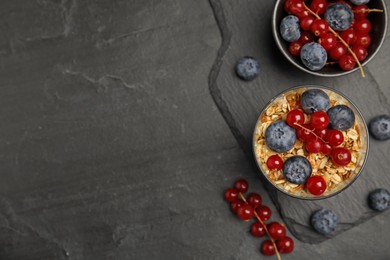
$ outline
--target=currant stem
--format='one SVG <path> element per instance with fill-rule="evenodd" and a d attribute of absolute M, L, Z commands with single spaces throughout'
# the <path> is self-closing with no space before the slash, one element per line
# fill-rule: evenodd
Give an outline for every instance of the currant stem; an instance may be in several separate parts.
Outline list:
<path fill-rule="evenodd" d="M 364 13 L 368 12 L 366 13 L 375 12 L 381 12 L 382 14 L 383 10 L 379 9 L 364 9 L 362 10 L 353 10 L 354 13 Z"/>
<path fill-rule="evenodd" d="M 254 209 L 254 214 L 257 219 L 263 226 L 267 234 L 275 249 L 275 250 L 278 260 L 281 260 L 281 257 L 276 245 L 275 241 L 274 240 L 271 236 L 267 228 L 267 227 L 255 210 Z M 239 195 L 242 200 L 243 200 L 247 205 L 248 203 L 244 195 L 240 192 L 239 191 Z"/>
<path fill-rule="evenodd" d="M 347 49 L 348 51 L 353 57 L 358 65 L 360 71 L 363 78 L 365 77 L 365 74 L 362 66 L 356 55 L 352 49 L 349 46 L 339 35 L 339 34 L 330 27 L 329 26 L 329 31 L 334 34 Z M 321 18 L 318 14 L 313 11 L 303 2 L 303 4 L 306 10 L 308 11 L 314 16 L 318 19 L 322 19 Z"/>

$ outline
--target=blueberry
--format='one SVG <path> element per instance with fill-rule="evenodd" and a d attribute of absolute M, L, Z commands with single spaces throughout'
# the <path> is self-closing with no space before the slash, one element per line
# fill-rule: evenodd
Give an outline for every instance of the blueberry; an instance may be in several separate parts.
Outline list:
<path fill-rule="evenodd" d="M 328 110 L 327 113 L 329 117 L 330 121 L 330 124 L 331 128 L 343 131 L 347 130 L 353 126 L 355 121 L 355 117 L 354 113 L 348 106 L 344 105 L 336 105 Z"/>
<path fill-rule="evenodd" d="M 330 105 L 330 100 L 328 95 L 323 91 L 319 89 L 309 89 L 304 92 L 301 97 L 301 101 L 302 109 L 308 114 L 310 114 L 317 111 L 326 111 L 329 109 Z"/>
<path fill-rule="evenodd" d="M 325 235 L 328 235 L 335 231 L 337 225 L 338 219 L 337 221 L 337 216 L 333 211 L 326 209 L 320 209 L 313 213 L 311 217 L 311 223 L 314 229 L 318 232 Z"/>
<path fill-rule="evenodd" d="M 307 178 L 311 175 L 312 171 L 312 168 L 310 163 L 305 157 L 301 156 L 292 156 L 285 161 L 283 167 L 283 173 L 285 177 L 285 179 L 291 183 L 298 184 L 302 184 L 306 182 Z"/>
<path fill-rule="evenodd" d="M 369 130 L 372 137 L 378 140 L 386 140 L 390 139 L 390 116 L 386 115 L 381 115 L 374 117 L 369 123 Z"/>
<path fill-rule="evenodd" d="M 292 42 L 297 40 L 299 39 L 301 35 L 298 16 L 297 17 L 293 15 L 288 15 L 282 19 L 280 26 L 280 32 L 283 39 L 288 42 Z"/>
<path fill-rule="evenodd" d="M 353 4 L 358 5 L 366 4 L 371 1 L 369 0 L 350 0 Z"/>
<path fill-rule="evenodd" d="M 286 152 L 292 149 L 296 141 L 296 136 L 295 129 L 291 127 L 283 120 L 278 120 L 269 125 L 265 133 L 265 140 L 268 147 L 272 150 L 276 152 Z"/>
<path fill-rule="evenodd" d="M 369 206 L 374 210 L 379 211 L 384 211 L 390 208 L 390 193 L 388 190 L 380 188 L 381 189 L 377 189 L 371 192 L 370 193 L 368 198 L 369 202 Z"/>
<path fill-rule="evenodd" d="M 300 53 L 300 57 L 304 65 L 309 69 L 315 71 L 322 69 L 325 65 L 327 60 L 327 53 L 323 46 L 315 42 L 310 42 L 305 44 L 302 48 Z"/>
<path fill-rule="evenodd" d="M 260 67 L 258 61 L 254 58 L 249 56 L 245 56 L 241 58 L 240 58 L 237 63 L 235 69 L 237 76 L 244 80 L 252 80 L 258 76 L 260 72 Z"/>
<path fill-rule="evenodd" d="M 341 3 L 335 3 L 328 6 L 325 12 L 324 18 L 331 28 L 338 31 L 343 31 L 347 29 L 351 26 L 354 17 L 353 13 L 351 9 L 348 5 Z"/>

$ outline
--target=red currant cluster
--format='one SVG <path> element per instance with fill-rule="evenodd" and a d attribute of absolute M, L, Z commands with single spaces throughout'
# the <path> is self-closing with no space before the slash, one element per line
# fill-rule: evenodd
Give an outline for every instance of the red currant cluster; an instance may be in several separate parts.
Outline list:
<path fill-rule="evenodd" d="M 299 56 L 302 47 L 307 43 L 317 41 L 326 51 L 328 55 L 328 64 L 338 64 L 341 69 L 347 71 L 352 70 L 357 64 L 361 67 L 360 62 L 364 60 L 368 54 L 367 48 L 370 46 L 371 42 L 370 32 L 372 27 L 371 21 L 366 16 L 371 12 L 381 12 L 384 10 L 370 9 L 365 4 L 355 5 L 349 2 L 341 0 L 336 1 L 328 0 L 314 0 L 310 1 L 302 0 L 285 0 L 284 7 L 285 11 L 298 17 L 301 31 L 301 35 L 299 39 L 291 43 L 288 48 L 289 52 L 294 56 Z M 331 28 L 324 18 L 324 14 L 329 4 L 335 3 L 335 2 L 344 4 L 350 7 L 353 13 L 353 17 L 352 24 L 345 30 L 337 32 Z"/>
<path fill-rule="evenodd" d="M 261 244 L 261 252 L 266 255 L 270 256 L 276 254 L 280 260 L 280 253 L 289 253 L 293 251 L 294 247 L 294 243 L 292 239 L 286 235 L 286 228 L 282 223 L 276 222 L 271 222 L 267 224 L 265 222 L 270 219 L 272 212 L 268 206 L 262 204 L 262 197 L 256 193 L 251 193 L 245 198 L 244 193 L 248 192 L 248 181 L 241 179 L 236 181 L 233 188 L 229 188 L 225 190 L 224 195 L 225 200 L 231 203 L 231 209 L 241 220 L 248 221 L 256 217 L 257 221 L 252 224 L 250 231 L 253 236 L 258 237 L 262 237 L 267 234 L 269 238 Z"/>

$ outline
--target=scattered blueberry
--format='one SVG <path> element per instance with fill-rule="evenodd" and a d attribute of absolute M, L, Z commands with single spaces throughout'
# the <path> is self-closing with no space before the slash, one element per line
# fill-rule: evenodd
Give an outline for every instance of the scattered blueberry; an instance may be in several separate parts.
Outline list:
<path fill-rule="evenodd" d="M 323 91 L 319 89 L 309 89 L 304 92 L 301 97 L 301 101 L 302 109 L 308 114 L 312 114 L 313 112 L 320 111 L 326 111 L 329 109 L 330 105 L 330 100 L 328 95 Z"/>
<path fill-rule="evenodd" d="M 291 127 L 283 120 L 279 120 L 270 124 L 266 130 L 265 135 L 265 140 L 268 147 L 272 150 L 276 152 L 286 152 L 293 148 L 296 141 L 296 136 L 295 129 Z"/>
<path fill-rule="evenodd" d="M 300 57 L 304 65 L 309 69 L 315 71 L 322 69 L 325 65 L 327 60 L 327 53 L 323 46 L 315 42 L 310 42 L 305 44 L 302 48 L 300 53 Z"/>
<path fill-rule="evenodd" d="M 384 211 L 390 208 L 390 193 L 388 190 L 381 188 L 380 188 L 370 192 L 368 199 L 369 201 L 369 205 L 373 210 L 380 211 Z"/>
<path fill-rule="evenodd" d="M 390 116 L 386 115 L 381 115 L 374 117 L 369 123 L 369 130 L 372 137 L 378 140 L 386 140 L 390 139 Z"/>
<path fill-rule="evenodd" d="M 310 163 L 305 157 L 301 156 L 292 156 L 285 161 L 283 165 L 283 173 L 285 177 L 285 179 L 291 183 L 298 184 L 302 184 L 306 182 L 307 178 L 311 175 L 312 171 L 312 168 Z"/>
<path fill-rule="evenodd" d="M 325 235 L 328 235 L 335 231 L 337 225 L 338 219 L 337 221 L 337 216 L 333 211 L 326 209 L 320 209 L 312 214 L 311 219 L 311 223 L 314 229 L 318 232 Z"/>
<path fill-rule="evenodd" d="M 370 2 L 370 0 L 350 0 L 353 4 L 358 5 L 366 4 Z"/>
<path fill-rule="evenodd" d="M 341 3 L 336 3 L 329 5 L 326 10 L 324 17 L 327 22 L 332 29 L 339 31 L 343 31 L 349 28 L 351 25 L 354 18 L 353 12 L 349 6 L 345 4 Z"/>
<path fill-rule="evenodd" d="M 343 131 L 347 130 L 353 126 L 355 121 L 355 117 L 354 113 L 348 106 L 344 105 L 336 105 L 328 110 L 327 113 L 329 117 L 330 121 L 330 124 L 331 128 Z"/>
<path fill-rule="evenodd" d="M 280 26 L 280 32 L 283 39 L 288 42 L 292 42 L 297 40 L 299 39 L 301 35 L 299 21 L 298 17 L 297 17 L 293 15 L 288 15 L 282 19 Z"/>
<path fill-rule="evenodd" d="M 244 80 L 252 80 L 258 76 L 260 72 L 260 67 L 258 61 L 254 58 L 249 56 L 245 56 L 241 58 L 237 61 L 236 68 L 235 68 L 237 76 Z"/>

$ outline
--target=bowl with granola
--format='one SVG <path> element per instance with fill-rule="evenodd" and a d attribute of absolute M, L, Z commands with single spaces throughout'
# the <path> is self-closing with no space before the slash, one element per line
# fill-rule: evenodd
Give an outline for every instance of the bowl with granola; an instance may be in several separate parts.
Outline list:
<path fill-rule="evenodd" d="M 256 163 L 266 179 L 278 190 L 293 197 L 301 199 L 324 199 L 337 194 L 349 187 L 361 174 L 368 156 L 369 144 L 367 125 L 362 115 L 356 106 L 348 98 L 338 91 L 324 86 L 312 85 L 305 85 L 291 88 L 279 94 L 268 103 L 262 111 L 256 123 L 253 136 L 253 150 Z"/>

